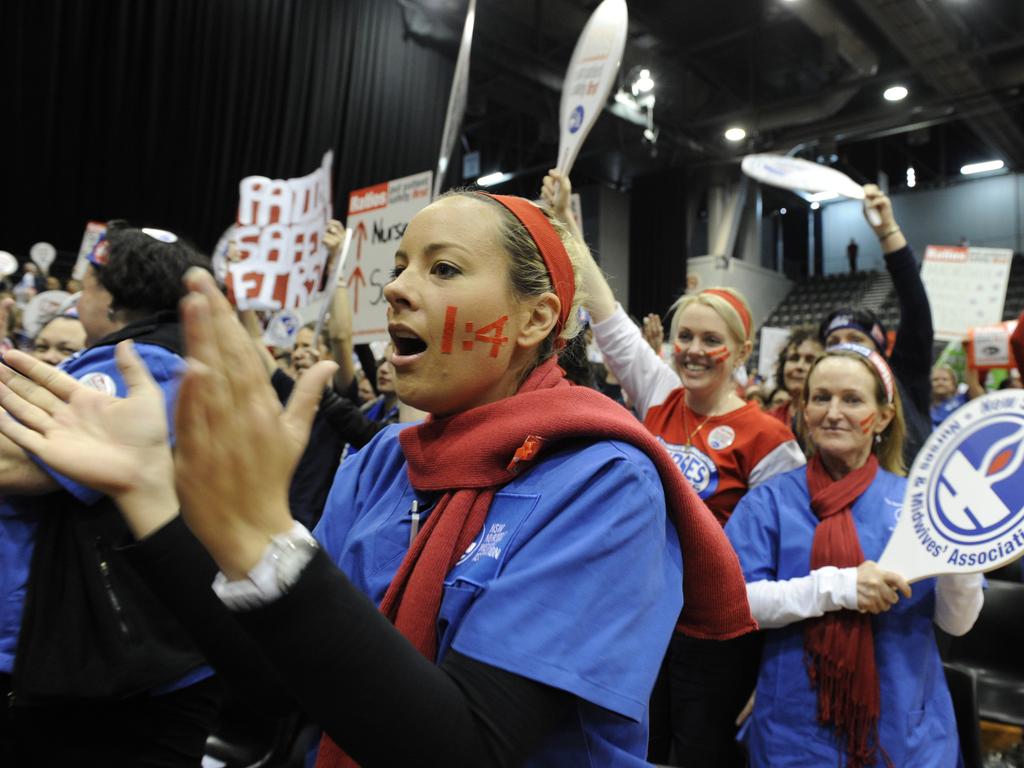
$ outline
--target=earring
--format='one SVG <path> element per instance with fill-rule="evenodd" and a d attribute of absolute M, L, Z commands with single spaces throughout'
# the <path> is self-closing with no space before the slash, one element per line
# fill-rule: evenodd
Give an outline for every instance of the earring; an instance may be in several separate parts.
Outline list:
<path fill-rule="evenodd" d="M 874 438 L 874 442 L 877 444 L 881 444 L 881 434 L 876 433 Z"/>

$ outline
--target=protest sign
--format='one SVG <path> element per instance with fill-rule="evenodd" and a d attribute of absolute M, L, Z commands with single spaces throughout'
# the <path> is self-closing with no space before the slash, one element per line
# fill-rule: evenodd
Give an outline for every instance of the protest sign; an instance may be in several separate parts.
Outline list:
<path fill-rule="evenodd" d="M 557 167 L 563 174 L 569 174 L 581 147 L 598 116 L 603 109 L 616 79 L 625 45 L 628 28 L 628 13 L 625 0 L 603 0 L 592 14 L 584 28 L 572 54 L 563 85 L 560 109 L 560 137 Z"/>
<path fill-rule="evenodd" d="M 437 198 L 440 194 L 465 111 L 468 90 L 470 55 L 475 20 L 476 0 L 469 0 L 466 17 L 455 69 L 448 103 L 432 197 Z"/>
<path fill-rule="evenodd" d="M 51 244 L 47 242 L 37 242 L 31 247 L 29 252 L 32 262 L 36 264 L 44 275 L 48 274 L 49 269 L 56 257 L 57 253 L 56 248 Z"/>
<path fill-rule="evenodd" d="M 106 223 L 97 221 L 88 221 L 86 227 L 75 264 L 72 271 L 72 278 L 80 281 L 85 275 L 89 263 L 87 258 L 99 240 L 106 230 Z"/>
<path fill-rule="evenodd" d="M 349 290 L 353 317 L 353 338 L 359 343 L 386 339 L 386 302 L 383 295 L 383 287 L 389 281 L 394 264 L 394 254 L 409 222 L 416 213 L 430 202 L 432 172 L 425 172 L 356 190 L 350 193 L 346 227 L 352 232 L 351 251 L 344 268 L 342 280 Z"/>
<path fill-rule="evenodd" d="M 49 290 L 38 294 L 28 301 L 23 310 L 22 319 L 22 326 L 28 338 L 34 338 L 45 324 L 61 313 L 72 296 L 64 290 Z"/>
<path fill-rule="evenodd" d="M 760 332 L 758 367 L 758 374 L 762 376 L 767 386 L 771 388 L 781 386 L 782 382 L 775 382 L 775 367 L 779 356 L 785 347 L 791 333 L 789 328 L 763 326 Z"/>
<path fill-rule="evenodd" d="M 971 368 L 984 371 L 996 368 L 1008 368 L 1017 365 L 1010 344 L 1010 338 L 1017 326 L 1017 321 L 1006 321 L 997 325 L 973 328 L 969 329 L 968 336 L 969 341 L 967 365 Z"/>
<path fill-rule="evenodd" d="M 279 310 L 303 307 L 321 296 L 325 288 L 325 271 L 328 254 L 321 240 L 332 208 L 331 183 L 333 153 L 328 151 L 318 169 L 306 176 L 286 180 L 255 176 L 246 177 L 239 183 L 240 197 L 235 236 L 239 260 L 228 264 L 226 282 L 229 294 L 239 309 Z"/>
<path fill-rule="evenodd" d="M 882 568 L 900 573 L 911 582 L 943 573 L 965 573 L 994 570 L 1024 554 L 1024 390 L 1002 390 L 975 399 L 953 412 L 932 434 L 917 456 L 908 478 L 906 495 L 893 535 L 878 562 Z"/>
<path fill-rule="evenodd" d="M 1008 249 L 943 246 L 927 246 L 920 274 L 929 298 L 935 338 L 941 340 L 955 340 L 964 338 L 972 327 L 995 325 L 1001 322 L 1013 251 Z"/>
<path fill-rule="evenodd" d="M 6 251 L 0 251 L 0 277 L 6 277 L 17 272 L 19 265 L 16 257 L 12 254 Z"/>

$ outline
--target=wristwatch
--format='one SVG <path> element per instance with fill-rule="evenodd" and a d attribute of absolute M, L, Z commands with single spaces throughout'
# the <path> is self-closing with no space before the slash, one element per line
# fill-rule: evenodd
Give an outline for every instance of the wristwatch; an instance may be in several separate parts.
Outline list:
<path fill-rule="evenodd" d="M 217 574 L 212 585 L 214 592 L 230 610 L 246 610 L 269 604 L 288 592 L 298 580 L 303 570 L 319 548 L 318 543 L 304 526 L 296 521 L 288 531 L 272 537 L 259 561 L 248 573 L 245 579 L 231 581 L 222 573 Z"/>

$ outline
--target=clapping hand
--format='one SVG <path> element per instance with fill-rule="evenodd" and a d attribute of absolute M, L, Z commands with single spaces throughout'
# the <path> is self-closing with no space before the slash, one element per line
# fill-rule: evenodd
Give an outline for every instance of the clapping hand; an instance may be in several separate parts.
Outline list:
<path fill-rule="evenodd" d="M 128 398 L 117 398 L 85 386 L 63 372 L 19 351 L 8 352 L 0 369 L 0 405 L 7 412 L 0 415 L 0 432 L 55 470 L 83 484 L 108 494 L 118 503 L 135 535 L 141 538 L 173 518 L 178 512 L 163 395 L 129 341 L 116 347 L 116 360 L 128 389 Z"/>
<path fill-rule="evenodd" d="M 184 519 L 229 578 L 241 578 L 257 563 L 272 536 L 290 529 L 292 522 L 288 506 L 288 489 L 295 468 L 308 440 L 312 420 L 325 385 L 337 366 L 332 362 L 319 362 L 299 378 L 287 407 L 283 409 L 270 385 L 259 358 L 229 303 L 220 293 L 209 273 L 195 268 L 185 275 L 190 294 L 181 304 L 190 364 L 181 384 L 176 417 L 175 473 Z"/>

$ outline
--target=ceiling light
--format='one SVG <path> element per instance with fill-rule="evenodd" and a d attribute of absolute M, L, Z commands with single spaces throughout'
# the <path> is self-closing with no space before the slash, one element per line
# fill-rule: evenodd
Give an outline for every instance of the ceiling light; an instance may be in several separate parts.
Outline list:
<path fill-rule="evenodd" d="M 634 93 L 638 94 L 650 92 L 654 88 L 655 84 L 652 78 L 649 69 L 641 69 L 637 77 L 633 82 L 631 87 Z"/>
<path fill-rule="evenodd" d="M 477 183 L 479 186 L 486 187 L 496 185 L 512 178 L 512 174 L 498 171 L 485 175 L 477 179 Z"/>
<path fill-rule="evenodd" d="M 816 210 L 820 209 L 821 205 L 818 201 L 813 201 L 810 206 L 811 210 Z"/>
<path fill-rule="evenodd" d="M 901 85 L 895 85 L 886 89 L 883 94 L 884 99 L 893 102 L 902 100 L 907 97 L 909 92 L 907 88 Z"/>
<path fill-rule="evenodd" d="M 724 136 L 728 141 L 735 142 L 743 140 L 747 135 L 745 130 L 741 127 L 730 127 L 724 132 Z"/>
<path fill-rule="evenodd" d="M 784 215 L 787 213 L 787 209 L 784 207 L 783 207 L 779 209 L 779 211 L 780 215 Z"/>
<path fill-rule="evenodd" d="M 907 168 L 906 175 L 906 184 L 908 188 L 912 188 L 916 186 L 916 171 L 912 166 Z"/>
<path fill-rule="evenodd" d="M 994 160 L 964 165 L 959 171 L 964 175 L 968 175 L 1000 170 L 1005 166 L 1003 160 Z"/>
<path fill-rule="evenodd" d="M 821 202 L 835 199 L 839 197 L 839 193 L 832 191 L 826 191 L 809 194 L 806 198 L 812 202 Z"/>

